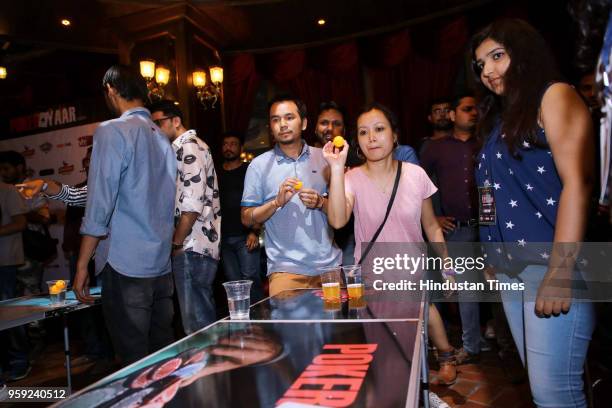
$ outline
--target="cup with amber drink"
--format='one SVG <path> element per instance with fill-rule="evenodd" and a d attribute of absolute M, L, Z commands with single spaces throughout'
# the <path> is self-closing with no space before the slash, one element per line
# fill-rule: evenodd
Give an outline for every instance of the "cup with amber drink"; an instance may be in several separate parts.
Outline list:
<path fill-rule="evenodd" d="M 361 265 L 346 265 L 342 267 L 345 279 L 347 286 L 347 290 L 349 299 L 359 299 L 363 298 L 365 290 L 363 280 L 362 281 Z"/>
<path fill-rule="evenodd" d="M 318 269 L 320 276 L 323 294 L 323 298 L 325 302 L 340 303 L 341 299 L 341 266 L 333 266 L 329 267 L 322 267 Z"/>

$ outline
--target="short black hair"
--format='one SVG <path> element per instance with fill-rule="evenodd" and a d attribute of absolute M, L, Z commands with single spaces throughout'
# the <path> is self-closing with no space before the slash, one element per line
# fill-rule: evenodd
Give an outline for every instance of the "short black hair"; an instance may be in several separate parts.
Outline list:
<path fill-rule="evenodd" d="M 244 135 L 240 132 L 239 132 L 231 130 L 225 132 L 221 135 L 221 139 L 222 143 L 225 138 L 233 137 L 238 138 L 241 146 L 244 144 L 244 139 L 245 141 Z"/>
<path fill-rule="evenodd" d="M 117 64 L 110 67 L 104 75 L 102 82 L 103 87 L 106 89 L 107 85 L 115 89 L 121 97 L 129 101 L 136 99 L 140 100 L 145 104 L 149 102 L 149 93 L 145 79 L 141 75 L 136 69 L 130 66 Z"/>
<path fill-rule="evenodd" d="M 475 98 L 475 95 L 471 92 L 467 91 L 467 92 L 460 93 L 454 96 L 451 103 L 451 110 L 456 110 L 456 109 L 460 104 L 462 99 L 466 98 L 467 97 Z"/>
<path fill-rule="evenodd" d="M 430 101 L 428 105 L 428 114 L 431 114 L 432 109 L 434 105 L 447 104 L 451 105 L 450 104 L 452 103 L 450 98 L 446 97 L 438 97 L 440 98 L 435 98 Z"/>
<path fill-rule="evenodd" d="M 4 151 L 0 152 L 0 163 L 4 163 L 9 164 L 15 167 L 22 164 L 25 170 L 25 158 L 20 153 L 10 150 L 12 151 Z"/>
<path fill-rule="evenodd" d="M 307 116 L 307 110 L 306 106 L 304 102 L 298 98 L 288 94 L 280 94 L 271 99 L 268 104 L 268 116 L 272 106 L 277 103 L 282 102 L 293 102 L 296 106 L 301 119 L 305 119 Z"/>
<path fill-rule="evenodd" d="M 344 108 L 339 105 L 334 101 L 325 101 L 320 104 L 317 116 L 318 117 L 322 112 L 330 110 L 334 110 L 338 112 L 339 112 L 342 117 L 343 121 L 345 121 L 346 116 Z"/>
<path fill-rule="evenodd" d="M 181 119 L 181 124 L 183 121 L 183 114 L 181 110 L 175 101 L 169 100 L 160 100 L 149 105 L 148 108 L 151 113 L 159 111 L 163 112 L 164 115 L 170 117 L 177 117 Z"/>

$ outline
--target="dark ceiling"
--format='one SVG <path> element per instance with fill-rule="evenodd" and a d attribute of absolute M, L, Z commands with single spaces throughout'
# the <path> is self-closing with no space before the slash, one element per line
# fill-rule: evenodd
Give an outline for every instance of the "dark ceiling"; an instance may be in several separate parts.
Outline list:
<path fill-rule="evenodd" d="M 571 61 L 571 22 L 566 11 L 566 0 L 291 0 L 58 0 L 0 0 L 0 64 L 9 67 L 9 79 L 0 82 L 0 134 L 4 131 L 4 119 L 66 100 L 79 99 L 100 99 L 99 79 L 105 67 L 118 62 L 118 42 L 143 29 L 143 22 L 152 26 L 164 22 L 178 7 L 188 8 L 222 55 L 243 51 L 262 52 L 280 48 L 312 46 L 393 31 L 406 27 L 422 32 L 418 43 L 427 45 L 426 37 L 445 17 L 468 16 L 472 29 L 492 20 L 501 9 L 514 8 L 522 18 L 525 14 L 542 31 L 557 51 L 560 61 Z M 72 24 L 68 27 L 61 26 L 60 21 L 65 18 L 70 19 Z M 320 27 L 316 21 L 323 18 L 327 23 Z"/>
<path fill-rule="evenodd" d="M 140 13 L 186 3 L 195 7 L 209 23 L 210 33 L 222 52 L 282 47 L 327 41 L 391 30 L 449 14 L 464 12 L 492 1 L 490 0 L 240 0 L 192 0 L 188 2 L 177 0 L 148 1 L 144 0 L 2 0 L 0 16 L 0 38 L 11 41 L 11 46 L 5 52 L 5 58 L 10 58 L 13 53 L 22 53 L 20 47 L 40 48 L 59 47 L 70 49 L 112 53 L 116 50 L 118 37 L 122 35 L 122 19 Z M 65 17 L 73 22 L 67 29 L 59 23 Z M 316 23 L 321 17 L 327 21 L 322 27 Z"/>

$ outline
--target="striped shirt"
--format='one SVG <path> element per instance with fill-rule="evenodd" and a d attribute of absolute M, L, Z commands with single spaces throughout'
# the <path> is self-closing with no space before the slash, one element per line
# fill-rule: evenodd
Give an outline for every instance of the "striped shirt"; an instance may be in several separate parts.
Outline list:
<path fill-rule="evenodd" d="M 47 195 L 48 198 L 61 201 L 70 206 L 85 207 L 86 205 L 88 193 L 87 185 L 80 187 L 75 187 L 66 185 L 62 185 L 61 190 L 57 195 Z"/>

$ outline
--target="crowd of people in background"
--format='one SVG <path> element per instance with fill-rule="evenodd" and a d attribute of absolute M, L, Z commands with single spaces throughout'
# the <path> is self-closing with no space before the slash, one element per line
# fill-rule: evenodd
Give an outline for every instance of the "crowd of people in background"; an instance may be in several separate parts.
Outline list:
<path fill-rule="evenodd" d="M 148 105 L 146 81 L 134 70 L 125 66 L 112 66 L 102 79 L 107 104 L 117 118 L 101 123 L 94 136 L 94 146 L 82 163 L 88 172 L 87 183 L 70 187 L 51 180 L 26 180 L 24 158 L 14 151 L 0 153 L 0 199 L 2 223 L 0 230 L 0 299 L 40 292 L 44 261 L 24 254 L 24 230 L 44 235 L 50 220 L 47 199 L 58 199 L 68 204 L 64 249 L 70 254 L 72 288 L 79 300 L 91 303 L 90 286 L 102 285 L 103 328 L 95 318 L 83 330 L 89 361 L 115 354 L 125 366 L 174 341 L 173 297 L 176 292 L 183 331 L 192 333 L 218 320 L 213 284 L 222 263 L 223 280 L 250 279 L 252 301 L 293 288 L 320 288 L 319 267 L 359 263 L 364 253 L 363 244 L 376 235 L 376 242 L 479 243 L 582 242 L 585 236 L 594 190 L 595 139 L 591 115 L 598 115 L 599 103 L 592 89 L 593 75 L 585 75 L 574 88 L 562 79 L 546 43 L 533 27 L 520 20 L 498 20 L 475 35 L 469 49 L 476 89 L 430 102 L 427 117 L 432 131 L 416 149 L 399 143 L 399 127 L 394 113 L 380 104 L 369 105 L 358 116 L 351 136 L 345 111 L 333 101 L 322 102 L 314 125 L 308 124 L 306 106 L 297 98 L 282 94 L 269 102 L 269 129 L 273 147 L 247 164 L 240 158 L 245 138 L 238 131 L 222 134 L 221 160 L 217 162 L 203 137 L 185 123 L 179 105 L 169 100 Z M 529 260 L 518 273 L 490 253 L 486 277 L 474 269 L 458 276 L 451 270 L 438 270 L 440 280 L 478 281 L 494 276 L 501 281 L 527 283 L 539 294 L 535 300 L 504 299 L 502 304 L 482 304 L 458 293 L 462 346 L 453 348 L 446 333 L 443 304 L 429 306 L 430 336 L 440 364 L 439 384 L 453 384 L 457 377 L 456 365 L 478 363 L 481 351 L 491 349 L 490 339 L 496 338 L 501 361 L 513 383 L 528 377 L 536 406 L 586 406 L 582 375 L 586 354 L 596 321 L 593 303 L 571 302 L 571 294 L 549 284 L 569 271 Z M 10 363 L 9 380 L 21 379 L 30 371 L 23 327 L 2 333 Z M 479 200 L 484 188 L 495 196 L 496 219 L 489 223 L 479 222 Z M 473 247 L 467 252 L 449 246 L 449 256 L 476 256 Z M 481 311 L 487 309 L 494 321 L 488 326 L 481 324 Z M 339 150 L 331 141 L 336 135 L 347 139 Z M 32 193 L 26 201 L 19 195 L 15 184 Z M 384 213 L 388 200 L 395 200 L 391 212 Z M 314 144 L 305 143 L 312 131 Z M 262 234 L 265 254 L 259 249 Z"/>

